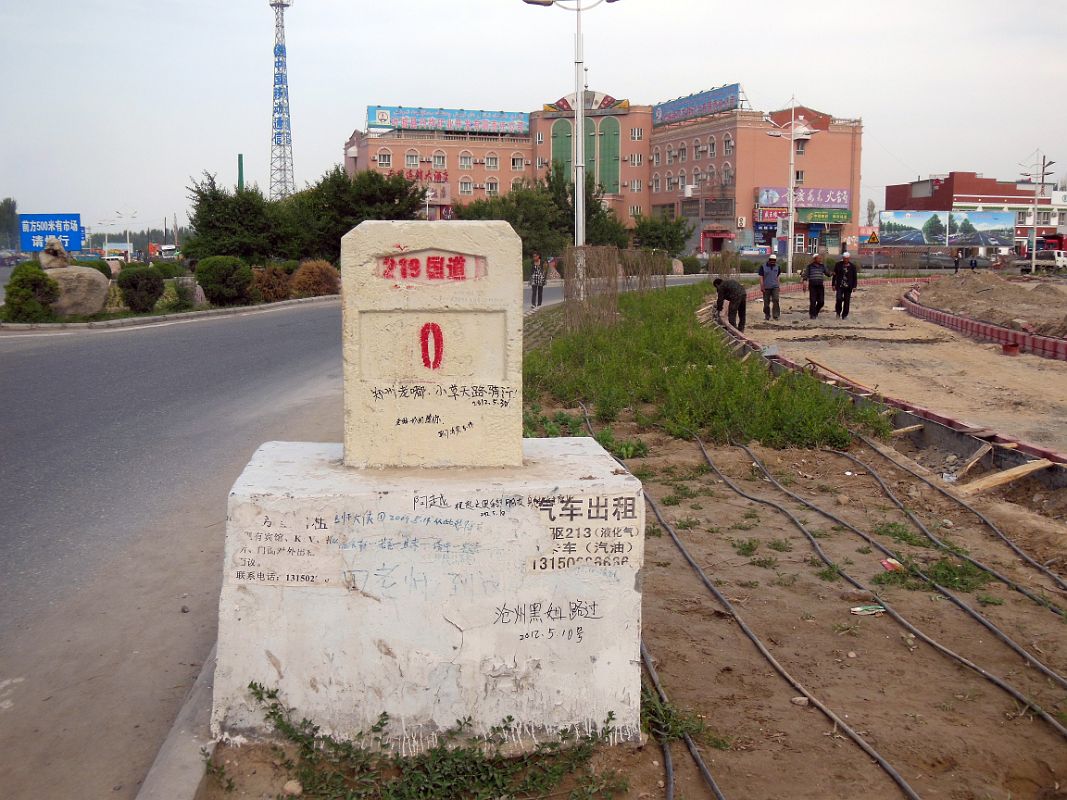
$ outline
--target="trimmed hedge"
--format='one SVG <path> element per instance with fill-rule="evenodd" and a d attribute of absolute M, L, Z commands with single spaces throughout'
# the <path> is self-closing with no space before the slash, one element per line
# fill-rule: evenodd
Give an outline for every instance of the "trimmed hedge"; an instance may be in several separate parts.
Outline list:
<path fill-rule="evenodd" d="M 122 293 L 124 304 L 136 313 L 146 313 L 152 311 L 164 291 L 164 278 L 154 266 L 139 266 L 124 268 L 116 278 L 116 282 Z"/>
<path fill-rule="evenodd" d="M 298 298 L 340 294 L 340 274 L 334 266 L 325 260 L 310 260 L 302 263 L 292 277 L 290 284 L 291 297 Z"/>
<path fill-rule="evenodd" d="M 49 305 L 59 297 L 59 285 L 34 260 L 18 264 L 12 272 L 5 291 L 5 304 L 0 309 L 4 321 L 21 323 L 42 322 L 54 319 L 54 313 Z"/>
<path fill-rule="evenodd" d="M 196 271 L 197 280 L 209 302 L 217 306 L 245 305 L 251 302 L 252 278 L 252 269 L 239 258 L 231 256 L 212 256 L 199 261 Z"/>
<path fill-rule="evenodd" d="M 154 261 L 151 266 L 158 270 L 158 271 L 164 279 L 169 279 L 182 276 L 187 276 L 189 272 L 184 265 L 176 261 Z"/>
<path fill-rule="evenodd" d="M 270 303 L 287 300 L 290 296 L 290 276 L 285 270 L 278 267 L 253 267 L 253 282 L 252 295 L 256 302 Z"/>

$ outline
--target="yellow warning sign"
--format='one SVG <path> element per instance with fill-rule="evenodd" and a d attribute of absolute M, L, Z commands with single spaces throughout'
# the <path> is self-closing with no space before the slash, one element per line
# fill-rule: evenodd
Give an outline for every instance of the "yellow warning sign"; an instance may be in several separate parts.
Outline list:
<path fill-rule="evenodd" d="M 877 232 L 872 232 L 869 237 L 867 241 L 867 245 L 876 245 L 880 243 Z"/>

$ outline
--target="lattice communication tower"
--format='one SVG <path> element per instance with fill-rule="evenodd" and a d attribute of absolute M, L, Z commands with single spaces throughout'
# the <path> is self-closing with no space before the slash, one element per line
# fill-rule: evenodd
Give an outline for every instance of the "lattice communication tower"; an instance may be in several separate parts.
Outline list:
<path fill-rule="evenodd" d="M 272 200 L 284 198 L 294 193 L 295 187 L 293 168 L 291 124 L 287 75 L 287 62 L 284 25 L 284 10 L 292 5 L 293 0 L 269 0 L 270 5 L 275 11 L 274 73 L 270 186 L 269 196 Z"/>

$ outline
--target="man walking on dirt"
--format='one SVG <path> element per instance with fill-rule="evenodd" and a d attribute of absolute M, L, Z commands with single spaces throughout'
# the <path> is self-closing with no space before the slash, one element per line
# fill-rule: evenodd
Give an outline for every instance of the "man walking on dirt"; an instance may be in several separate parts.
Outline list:
<path fill-rule="evenodd" d="M 806 286 L 809 296 L 809 318 L 813 320 L 817 318 L 825 302 L 824 278 L 831 275 L 823 262 L 822 254 L 816 254 L 806 269 L 803 276 L 803 282 Z"/>
<path fill-rule="evenodd" d="M 773 302 L 773 319 L 778 320 L 780 316 L 780 269 L 777 264 L 777 258 L 775 254 L 771 253 L 766 263 L 758 269 L 761 290 L 763 295 L 765 320 L 770 321 Z"/>
<path fill-rule="evenodd" d="M 717 293 L 716 314 L 721 313 L 724 302 L 729 302 L 728 313 L 728 322 L 739 331 L 743 332 L 745 328 L 746 308 L 746 292 L 738 280 L 717 278 L 713 281 Z"/>
<path fill-rule="evenodd" d="M 849 312 L 851 294 L 858 284 L 858 275 L 856 266 L 850 261 L 850 252 L 846 251 L 842 254 L 842 260 L 835 265 L 833 273 L 832 285 L 835 290 L 835 315 L 841 319 L 847 319 Z"/>

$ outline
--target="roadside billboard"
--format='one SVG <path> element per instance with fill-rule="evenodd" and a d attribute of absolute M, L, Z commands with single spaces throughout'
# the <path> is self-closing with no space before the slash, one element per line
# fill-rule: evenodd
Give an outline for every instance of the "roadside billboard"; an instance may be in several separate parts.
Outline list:
<path fill-rule="evenodd" d="M 740 101 L 740 84 L 735 83 L 661 103 L 653 106 L 653 126 L 656 127 L 738 108 Z"/>
<path fill-rule="evenodd" d="M 879 214 L 878 240 L 882 247 L 928 247 L 933 246 L 952 247 L 961 246 L 976 247 L 1010 247 L 1014 244 L 1015 216 L 1014 212 L 942 211 L 884 211 Z"/>
<path fill-rule="evenodd" d="M 19 214 L 20 249 L 25 252 L 33 252 L 43 250 L 48 239 L 53 237 L 59 240 L 67 251 L 80 251 L 82 247 L 82 230 L 79 213 L 52 213 L 48 214 Z"/>
<path fill-rule="evenodd" d="M 479 110 L 414 108 L 399 106 L 367 106 L 367 125 L 369 129 L 434 130 L 438 131 L 527 134 L 529 130 L 529 115 L 524 112 L 484 111 Z"/>

